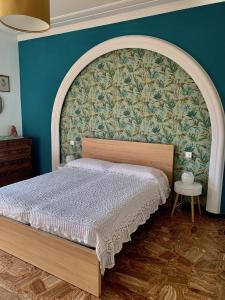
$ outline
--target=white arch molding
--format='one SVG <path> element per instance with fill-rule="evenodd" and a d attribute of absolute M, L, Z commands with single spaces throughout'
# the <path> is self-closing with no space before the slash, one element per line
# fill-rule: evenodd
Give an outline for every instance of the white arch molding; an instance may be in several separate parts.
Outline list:
<path fill-rule="evenodd" d="M 207 203 L 206 207 L 207 211 L 214 213 L 220 213 L 220 206 L 221 202 L 223 178 L 225 155 L 225 122 L 224 113 L 221 101 L 217 91 L 211 79 L 198 62 L 187 53 L 178 47 L 166 41 L 154 37 L 130 35 L 111 39 L 99 44 L 84 54 L 81 58 L 76 61 L 67 74 L 61 84 L 57 93 L 52 113 L 51 129 L 52 143 L 52 169 L 56 170 L 60 162 L 60 151 L 59 128 L 61 111 L 65 97 L 70 87 L 74 80 L 85 67 L 97 58 L 109 52 L 116 50 L 128 48 L 139 48 L 157 52 L 169 58 L 174 61 L 184 69 L 193 79 L 204 97 L 210 115 L 212 136 L 209 170 L 208 186 Z"/>

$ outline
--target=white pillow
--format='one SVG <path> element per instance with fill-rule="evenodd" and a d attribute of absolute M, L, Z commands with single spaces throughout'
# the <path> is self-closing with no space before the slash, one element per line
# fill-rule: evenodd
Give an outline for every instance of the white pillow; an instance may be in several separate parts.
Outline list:
<path fill-rule="evenodd" d="M 150 167 L 137 165 L 127 164 L 121 164 L 117 163 L 119 164 L 115 164 L 107 171 L 114 173 L 122 174 L 130 176 L 136 176 L 142 179 L 160 179 L 160 177 L 163 177 L 168 183 L 168 179 L 164 172 L 158 169 Z"/>
<path fill-rule="evenodd" d="M 89 158 L 81 158 L 79 159 L 73 160 L 67 163 L 66 166 L 67 167 L 71 168 L 75 167 L 85 169 L 98 171 L 102 171 L 103 172 L 107 170 L 114 165 L 114 163 L 102 160 L 95 159 Z"/>
<path fill-rule="evenodd" d="M 129 176 L 135 176 L 142 180 L 146 180 L 149 182 L 153 181 L 157 182 L 159 186 L 159 190 L 164 203 L 169 196 L 170 192 L 169 182 L 167 177 L 165 173 L 159 169 L 144 166 L 127 164 L 116 164 L 110 168 L 107 172 L 110 172 L 119 174 L 123 174 Z"/>

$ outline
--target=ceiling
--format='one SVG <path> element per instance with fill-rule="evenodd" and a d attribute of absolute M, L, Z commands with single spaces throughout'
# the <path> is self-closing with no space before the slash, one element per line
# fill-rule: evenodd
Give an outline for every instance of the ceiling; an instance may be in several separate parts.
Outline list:
<path fill-rule="evenodd" d="M 155 0 L 116 0 L 112 1 L 106 0 L 88 0 L 80 1 L 68 0 L 64 0 L 63 2 L 60 0 L 51 0 L 51 13 L 53 18 L 62 15 L 68 14 L 72 12 L 80 12 L 86 10 L 91 10 L 99 8 L 101 8 L 104 10 L 109 9 L 112 7 L 118 6 L 123 7 L 123 6 L 135 4 L 147 2 L 155 2 Z"/>
<path fill-rule="evenodd" d="M 53 34 L 57 31 L 58 33 L 63 27 L 70 26 L 70 31 L 78 29 L 91 27 L 105 24 L 114 23 L 122 20 L 134 19 L 140 17 L 162 13 L 191 7 L 221 2 L 225 0 L 84 0 L 80 1 L 72 0 L 50 0 L 51 6 L 51 29 L 49 34 Z M 23 34 L 19 33 L 0 25 L 0 30 L 11 34 L 23 36 L 27 36 L 30 34 Z M 76 26 L 71 29 L 71 25 L 75 25 Z"/>
<path fill-rule="evenodd" d="M 152 6 L 157 5 L 164 3 L 174 2 L 174 0 L 85 0 L 81 1 L 67 0 L 51 0 L 51 22 L 53 27 L 67 24 L 71 24 L 72 22 L 83 21 L 99 18 L 105 16 L 111 16 L 116 14 L 138 9 L 146 7 L 150 5 Z"/>

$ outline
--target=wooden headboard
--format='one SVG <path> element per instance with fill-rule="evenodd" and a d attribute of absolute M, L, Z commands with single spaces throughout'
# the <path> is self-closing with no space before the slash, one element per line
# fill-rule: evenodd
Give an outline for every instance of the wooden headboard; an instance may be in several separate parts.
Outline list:
<path fill-rule="evenodd" d="M 160 169 L 165 172 L 168 177 L 170 184 L 172 184 L 173 176 L 174 145 L 156 144 L 137 142 L 124 141 L 88 138 L 82 138 L 82 157 L 92 158 L 121 163 L 127 163 L 154 167 Z"/>

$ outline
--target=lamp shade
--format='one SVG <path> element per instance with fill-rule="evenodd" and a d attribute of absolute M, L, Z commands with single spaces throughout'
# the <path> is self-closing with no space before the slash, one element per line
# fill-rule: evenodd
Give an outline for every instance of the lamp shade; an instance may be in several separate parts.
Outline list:
<path fill-rule="evenodd" d="M 6 26 L 19 31 L 32 32 L 40 32 L 48 30 L 50 27 L 50 0 L 0 0 L 0 21 Z"/>

